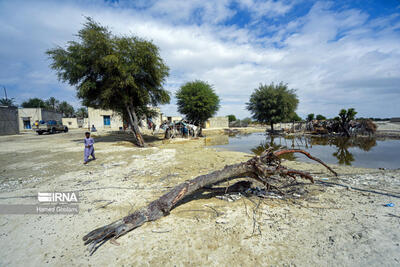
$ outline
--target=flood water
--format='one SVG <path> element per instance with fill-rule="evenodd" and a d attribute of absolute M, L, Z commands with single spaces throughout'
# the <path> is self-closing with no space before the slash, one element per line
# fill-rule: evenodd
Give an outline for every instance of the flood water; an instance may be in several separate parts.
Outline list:
<path fill-rule="evenodd" d="M 212 137 L 208 139 L 208 145 L 218 148 L 249 153 L 259 154 L 267 148 L 272 147 L 276 150 L 286 148 L 303 149 L 327 163 L 369 168 L 378 168 L 395 169 L 400 168 L 400 140 L 378 140 L 372 137 L 345 138 L 343 137 L 312 137 L 308 136 L 296 137 L 284 137 L 280 136 L 272 137 L 263 133 L 251 133 L 253 134 L 218 137 L 214 140 Z M 302 154 L 289 154 L 286 158 L 290 160 L 296 160 L 308 162 L 313 162 Z"/>

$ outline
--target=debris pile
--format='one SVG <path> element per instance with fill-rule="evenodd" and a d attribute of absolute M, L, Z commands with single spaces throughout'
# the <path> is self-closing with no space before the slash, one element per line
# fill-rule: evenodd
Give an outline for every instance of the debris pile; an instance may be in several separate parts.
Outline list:
<path fill-rule="evenodd" d="M 322 135 L 331 134 L 337 134 L 344 135 L 348 131 L 350 135 L 354 136 L 359 135 L 372 135 L 376 132 L 377 128 L 376 124 L 372 120 L 368 119 L 363 119 L 359 120 L 351 120 L 348 126 L 348 129 L 343 129 L 339 121 L 335 120 L 313 120 L 306 123 L 306 130 L 312 134 Z"/>

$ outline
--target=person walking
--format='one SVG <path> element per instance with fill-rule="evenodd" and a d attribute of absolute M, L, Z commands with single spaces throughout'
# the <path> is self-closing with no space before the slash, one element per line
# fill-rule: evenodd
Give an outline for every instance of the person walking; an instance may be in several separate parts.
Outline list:
<path fill-rule="evenodd" d="M 84 145 L 85 143 L 84 156 L 84 164 L 87 164 L 89 160 L 89 156 L 91 156 L 93 161 L 94 159 L 95 161 L 94 146 L 94 139 L 90 137 L 90 132 L 86 132 L 85 134 Z"/>

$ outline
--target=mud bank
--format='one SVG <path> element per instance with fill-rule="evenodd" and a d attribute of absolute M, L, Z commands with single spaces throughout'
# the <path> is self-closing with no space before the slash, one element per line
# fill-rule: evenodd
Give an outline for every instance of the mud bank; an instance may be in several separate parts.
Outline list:
<path fill-rule="evenodd" d="M 47 136 L 25 135 L 0 138 L 0 204 L 31 204 L 37 202 L 37 192 L 56 191 L 80 191 L 79 215 L 0 215 L 0 266 L 22 266 L 29 262 L 29 266 L 60 265 L 74 265 L 118 266 L 125 265 L 156 266 L 180 266 L 197 265 L 208 266 L 296 265 L 300 266 L 321 265 L 348 265 L 391 266 L 398 265 L 400 260 L 400 208 L 400 170 L 385 171 L 331 165 L 340 174 L 338 178 L 333 177 L 321 166 L 305 163 L 284 161 L 287 166 L 311 172 L 319 180 L 314 185 L 304 180 L 304 193 L 293 199 L 259 198 L 242 198 L 232 203 L 213 197 L 199 196 L 173 210 L 170 215 L 152 223 L 148 223 L 118 239 L 119 247 L 107 242 L 93 256 L 89 256 L 81 238 L 91 230 L 112 222 L 155 199 L 180 182 L 225 166 L 249 159 L 250 155 L 238 152 L 220 151 L 205 146 L 205 139 L 164 142 L 154 139 L 146 149 L 140 149 L 133 146 L 126 135 L 107 135 L 95 137 L 96 160 L 86 166 L 82 164 L 83 157 L 82 132 L 74 131 L 69 133 Z M 395 207 L 383 207 L 388 203 L 394 203 Z"/>

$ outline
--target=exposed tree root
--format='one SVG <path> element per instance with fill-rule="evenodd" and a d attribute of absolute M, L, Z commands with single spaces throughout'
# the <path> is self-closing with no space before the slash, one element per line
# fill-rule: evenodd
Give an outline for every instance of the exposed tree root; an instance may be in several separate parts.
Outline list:
<path fill-rule="evenodd" d="M 115 239 L 140 226 L 147 222 L 156 220 L 164 216 L 168 215 L 171 209 L 175 207 L 177 203 L 185 197 L 192 194 L 200 189 L 213 185 L 238 178 L 248 178 L 253 179 L 265 185 L 268 190 L 273 187 L 269 182 L 272 176 L 285 177 L 289 176 L 295 179 L 297 175 L 302 178 L 307 179 L 314 183 L 313 177 L 308 173 L 297 170 L 288 169 L 281 165 L 280 155 L 291 153 L 301 153 L 314 160 L 320 163 L 330 170 L 333 174 L 338 175 L 332 169 L 320 160 L 311 156 L 310 154 L 302 150 L 282 150 L 274 152 L 270 150 L 266 150 L 260 156 L 256 156 L 245 162 L 226 166 L 221 170 L 215 171 L 208 174 L 199 176 L 191 180 L 186 181 L 176 186 L 170 191 L 151 203 L 147 206 L 140 209 L 127 216 L 108 225 L 99 228 L 92 231 L 83 237 L 85 245 L 89 245 L 89 250 L 92 255 L 102 244 L 109 240 L 115 241 Z"/>

